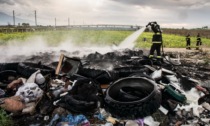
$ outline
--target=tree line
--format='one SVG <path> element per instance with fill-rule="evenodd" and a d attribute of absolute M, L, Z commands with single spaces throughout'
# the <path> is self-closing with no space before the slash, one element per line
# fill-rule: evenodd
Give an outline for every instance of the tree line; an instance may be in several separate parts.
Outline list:
<path fill-rule="evenodd" d="M 186 36 L 188 34 L 190 34 L 190 36 L 197 36 L 198 33 L 200 33 L 201 37 L 208 38 L 209 40 L 210 36 L 210 29 L 167 29 L 166 28 L 162 29 L 163 31 L 163 33 L 168 34 L 173 34 L 177 35 Z"/>

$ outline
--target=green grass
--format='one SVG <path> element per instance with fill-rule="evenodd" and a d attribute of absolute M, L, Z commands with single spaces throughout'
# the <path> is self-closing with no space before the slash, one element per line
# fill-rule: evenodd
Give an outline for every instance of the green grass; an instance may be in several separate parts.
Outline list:
<path fill-rule="evenodd" d="M 68 31 L 52 31 L 36 32 L 18 33 L 12 33 L 8 34 L 0 33 L 0 45 L 5 45 L 10 41 L 15 40 L 24 41 L 31 38 L 32 37 L 37 36 L 41 36 L 48 44 L 52 45 L 56 45 L 67 40 L 71 40 L 73 43 L 80 44 L 89 43 L 101 45 L 101 44 L 110 45 L 114 43 L 118 44 L 119 43 L 130 34 L 133 32 L 131 31 L 112 31 L 94 30 L 70 30 Z"/>
<path fill-rule="evenodd" d="M 5 45 L 10 41 L 17 40 L 21 42 L 27 41 L 27 40 L 32 38 L 30 37 L 40 36 L 50 45 L 55 46 L 62 42 L 66 41 L 70 41 L 78 45 L 87 44 L 92 43 L 90 44 L 101 45 L 112 45 L 113 43 L 118 44 L 128 36 L 134 32 L 130 31 L 120 31 L 90 30 L 74 30 L 62 31 L 56 30 L 58 31 L 53 31 L 33 32 L 15 33 L 3 34 L 5 33 L 0 33 L 0 45 Z M 185 48 L 186 45 L 185 36 L 175 35 L 163 34 L 163 43 L 164 47 L 171 48 Z M 139 48 L 150 48 L 152 39 L 153 33 L 149 32 L 143 32 L 139 37 L 136 42 L 136 47 Z M 210 47 L 210 39 L 202 38 L 202 42 L 204 47 Z M 191 37 L 191 47 L 195 47 L 196 43 L 196 37 Z M 142 38 L 146 38 L 147 40 L 145 43 Z"/>
<path fill-rule="evenodd" d="M 163 46 L 169 48 L 184 48 L 186 47 L 186 43 L 185 36 L 173 35 L 168 34 L 164 34 L 162 35 L 163 39 Z M 136 47 L 141 48 L 148 48 L 150 47 L 152 43 L 152 39 L 153 33 L 149 32 L 144 32 L 144 33 L 140 35 L 141 36 L 137 39 L 136 43 Z M 210 47 L 210 39 L 204 38 L 200 38 L 202 39 L 202 43 L 204 47 Z M 191 37 L 191 46 L 193 49 L 196 45 L 196 37 Z M 145 43 L 143 40 L 143 38 L 146 38 L 147 40 Z"/>
<path fill-rule="evenodd" d="M 11 119 L 6 113 L 3 109 L 0 109 L 0 126 L 12 126 L 13 124 L 12 120 Z"/>
<path fill-rule="evenodd" d="M 14 40 L 24 40 L 32 34 L 30 33 L 12 33 L 10 34 L 0 33 L 0 45 L 5 44 L 9 41 Z"/>

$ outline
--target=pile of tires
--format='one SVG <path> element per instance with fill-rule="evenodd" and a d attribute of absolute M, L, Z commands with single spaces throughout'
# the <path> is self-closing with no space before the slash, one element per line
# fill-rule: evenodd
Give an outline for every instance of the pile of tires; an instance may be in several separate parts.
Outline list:
<path fill-rule="evenodd" d="M 146 72 L 147 73 L 149 71 L 148 68 L 143 67 L 145 66 L 134 67 L 136 66 L 128 66 L 130 67 L 124 66 L 126 67 L 118 67 L 114 68 L 113 72 L 114 70 L 115 72 L 119 73 L 119 76 L 120 78 L 127 77 L 133 74 L 138 73 L 142 73 Z"/>
<path fill-rule="evenodd" d="M 72 90 L 68 92 L 70 93 L 62 97 L 61 98 L 56 105 L 57 105 L 66 109 L 70 111 L 70 112 L 79 113 L 94 112 L 98 106 L 98 102 L 99 98 L 97 94 L 98 94 L 98 91 L 97 84 L 92 81 L 93 80 L 87 79 L 79 79 L 81 80 L 77 80 L 72 88 Z"/>
<path fill-rule="evenodd" d="M 87 68 L 82 68 L 76 73 L 83 76 L 89 78 L 96 80 L 98 83 L 102 84 L 106 84 L 111 82 L 117 79 L 118 79 L 118 73 L 114 71 L 109 71 L 97 69 Z"/>
<path fill-rule="evenodd" d="M 0 63 L 0 71 L 11 70 L 17 71 L 17 69 L 18 63 L 14 62 L 15 63 Z"/>
<path fill-rule="evenodd" d="M 11 70 L 3 70 L 5 71 L 0 71 L 0 88 L 2 88 L 3 89 L 7 87 L 7 85 L 16 79 L 17 79 L 17 75 L 18 76 L 16 72 L 17 71 Z"/>
<path fill-rule="evenodd" d="M 108 88 L 106 92 L 105 101 L 105 109 L 114 117 L 121 119 L 133 119 L 142 118 L 152 114 L 157 111 L 157 110 L 160 106 L 161 102 L 161 97 L 162 99 L 161 93 L 158 89 L 155 82 L 149 79 L 142 77 L 126 77 L 128 78 L 123 78 L 116 81 L 111 85 Z"/>
<path fill-rule="evenodd" d="M 27 78 L 31 76 L 32 74 L 38 70 L 40 70 L 43 75 L 47 75 L 49 74 L 53 75 L 55 74 L 55 70 L 52 68 L 44 65 L 33 63 L 26 63 L 22 62 L 18 64 L 17 71 L 20 75 Z"/>
<path fill-rule="evenodd" d="M 9 75 L 7 74 L 10 73 L 15 73 L 12 71 L 16 71 L 18 75 L 22 76 L 27 78 L 31 76 L 31 74 L 32 74 L 38 70 L 40 70 L 43 75 L 51 74 L 54 75 L 55 73 L 55 69 L 52 68 L 41 64 L 25 62 L 21 62 L 19 63 L 16 62 L 12 63 L 0 63 L 0 72 L 7 72 L 3 74 Z"/>

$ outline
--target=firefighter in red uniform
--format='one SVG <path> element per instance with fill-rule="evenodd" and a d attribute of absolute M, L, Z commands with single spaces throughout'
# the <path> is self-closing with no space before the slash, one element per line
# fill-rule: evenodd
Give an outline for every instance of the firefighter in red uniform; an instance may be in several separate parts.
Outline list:
<path fill-rule="evenodd" d="M 199 50 L 199 48 L 202 44 L 200 34 L 198 33 L 197 37 L 196 50 Z"/>
<path fill-rule="evenodd" d="M 149 22 L 148 25 L 146 25 L 147 28 L 150 24 L 152 31 L 153 29 L 154 34 L 152 38 L 152 45 L 150 51 L 149 58 L 153 58 L 154 57 L 154 53 L 156 50 L 157 55 L 157 59 L 161 61 L 162 60 L 161 53 L 162 38 L 162 33 L 160 29 L 160 26 L 156 23 L 158 22 Z"/>

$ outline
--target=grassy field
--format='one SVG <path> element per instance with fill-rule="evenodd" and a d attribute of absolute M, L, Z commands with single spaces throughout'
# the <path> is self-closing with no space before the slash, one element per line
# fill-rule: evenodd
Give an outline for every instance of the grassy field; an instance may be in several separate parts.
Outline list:
<path fill-rule="evenodd" d="M 185 36 L 175 35 L 163 34 L 163 43 L 164 47 L 171 48 L 185 48 L 186 46 Z M 151 46 L 152 37 L 153 33 L 145 32 L 138 38 L 138 39 L 136 43 L 136 47 L 141 47 L 146 48 Z M 202 43 L 204 47 L 210 47 L 210 39 L 204 38 L 200 38 L 202 39 Z M 191 47 L 195 47 L 196 45 L 196 37 L 191 37 Z M 147 41 L 145 42 L 144 43 L 143 38 L 146 38 Z"/>
<path fill-rule="evenodd" d="M 25 41 L 30 38 L 36 36 L 41 36 L 48 44 L 52 45 L 56 45 L 67 40 L 71 40 L 73 43 L 80 44 L 89 43 L 96 44 L 100 44 L 110 45 L 114 43 L 118 44 L 119 43 L 130 34 L 133 32 L 131 31 L 107 31 L 97 30 L 99 31 L 93 30 L 71 30 L 69 31 L 54 31 L 36 32 L 32 32 L 16 33 L 12 33 L 8 34 L 0 33 L 0 45 L 4 45 L 8 43 L 8 41 L 18 40 L 19 41 Z"/>
<path fill-rule="evenodd" d="M 25 41 L 35 36 L 40 36 L 50 45 L 56 46 L 58 44 L 67 40 L 71 40 L 74 43 L 78 44 L 78 45 L 86 43 L 90 43 L 98 45 L 112 45 L 113 43 L 118 44 L 128 36 L 134 32 L 130 31 L 113 31 L 93 30 L 70 30 L 68 31 L 55 31 L 35 32 L 14 33 L 7 34 L 1 33 L 0 34 L 0 45 L 5 45 L 10 41 L 17 40 L 21 42 L 21 41 Z M 176 35 L 164 34 L 163 35 L 163 39 L 164 47 L 171 48 L 185 48 L 186 45 L 185 36 Z M 149 32 L 144 32 L 144 33 L 140 35 L 136 42 L 136 47 L 139 48 L 149 48 L 151 45 L 151 41 L 153 33 Z M 210 47 L 210 39 L 204 38 L 202 38 L 202 42 L 204 47 Z M 196 42 L 196 37 L 191 37 L 191 46 L 195 48 Z M 147 41 L 143 42 L 143 38 L 146 38 Z"/>

